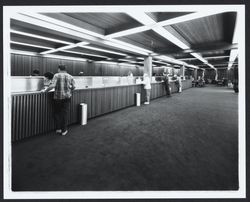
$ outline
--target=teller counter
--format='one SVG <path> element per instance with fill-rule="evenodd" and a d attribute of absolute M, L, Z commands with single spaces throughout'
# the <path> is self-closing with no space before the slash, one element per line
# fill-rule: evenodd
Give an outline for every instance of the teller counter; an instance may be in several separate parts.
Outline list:
<path fill-rule="evenodd" d="M 12 94 L 12 118 L 11 116 L 12 142 L 33 136 L 45 134 L 55 129 L 53 114 L 53 92 L 43 93 L 39 92 L 21 92 Z M 141 102 L 145 102 L 145 92 L 142 84 L 127 84 L 129 85 L 108 86 L 80 89 L 74 90 L 72 95 L 68 120 L 70 124 L 80 123 L 80 103 L 87 103 L 87 111 L 88 119 L 92 118 L 118 110 L 135 105 L 135 93 L 141 93 Z M 152 83 L 151 98 L 152 99 L 158 98 L 166 95 L 164 85 L 161 81 L 156 83 Z M 192 87 L 192 84 L 191 80 L 182 80 L 183 90 Z M 172 81 L 171 85 L 172 93 L 177 91 L 175 84 Z"/>

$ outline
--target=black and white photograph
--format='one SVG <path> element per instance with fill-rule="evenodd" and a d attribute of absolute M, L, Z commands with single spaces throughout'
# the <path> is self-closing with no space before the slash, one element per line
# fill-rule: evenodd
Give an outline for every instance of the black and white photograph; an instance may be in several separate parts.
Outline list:
<path fill-rule="evenodd" d="M 120 5 L 99 6 L 77 5 L 33 6 L 29 5 L 17 6 L 3 6 L 3 28 L 4 130 L 4 199 L 79 199 L 156 198 L 246 198 L 246 178 L 245 85 L 245 5 L 226 5 Z"/>

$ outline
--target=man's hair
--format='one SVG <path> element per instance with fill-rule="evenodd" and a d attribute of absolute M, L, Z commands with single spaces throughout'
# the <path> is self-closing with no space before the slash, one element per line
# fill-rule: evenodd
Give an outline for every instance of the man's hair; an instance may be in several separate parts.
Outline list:
<path fill-rule="evenodd" d="M 37 69 L 34 69 L 32 73 L 35 74 L 39 74 L 41 72 Z"/>
<path fill-rule="evenodd" d="M 44 75 L 44 77 L 45 77 L 51 80 L 53 79 L 54 74 L 50 72 L 46 72 Z"/>
<path fill-rule="evenodd" d="M 62 71 L 66 71 L 66 65 L 62 64 L 59 64 L 58 68 Z"/>

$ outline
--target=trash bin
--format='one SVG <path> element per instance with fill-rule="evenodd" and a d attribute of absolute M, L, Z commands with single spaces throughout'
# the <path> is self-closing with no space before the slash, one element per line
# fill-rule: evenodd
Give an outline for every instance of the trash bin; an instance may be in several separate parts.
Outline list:
<path fill-rule="evenodd" d="M 141 94 L 140 93 L 136 93 L 136 106 L 140 106 L 141 102 Z"/>
<path fill-rule="evenodd" d="M 81 112 L 81 116 L 80 114 L 81 118 L 81 125 L 86 125 L 87 123 L 87 104 L 83 103 L 81 103 L 80 106 L 81 110 L 80 108 Z"/>

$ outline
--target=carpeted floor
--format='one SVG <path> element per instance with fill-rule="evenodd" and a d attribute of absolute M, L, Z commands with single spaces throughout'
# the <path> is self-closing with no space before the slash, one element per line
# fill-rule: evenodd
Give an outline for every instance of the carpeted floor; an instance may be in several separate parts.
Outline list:
<path fill-rule="evenodd" d="M 70 191 L 103 190 L 238 190 L 238 95 L 231 90 L 221 87 L 190 88 L 180 94 L 175 94 L 170 98 L 163 97 L 152 101 L 149 106 L 132 107 L 89 120 L 86 126 L 75 125 L 70 127 L 70 132 L 66 137 L 53 134 L 30 138 L 13 144 L 12 149 L 12 186 L 14 191 Z"/>

